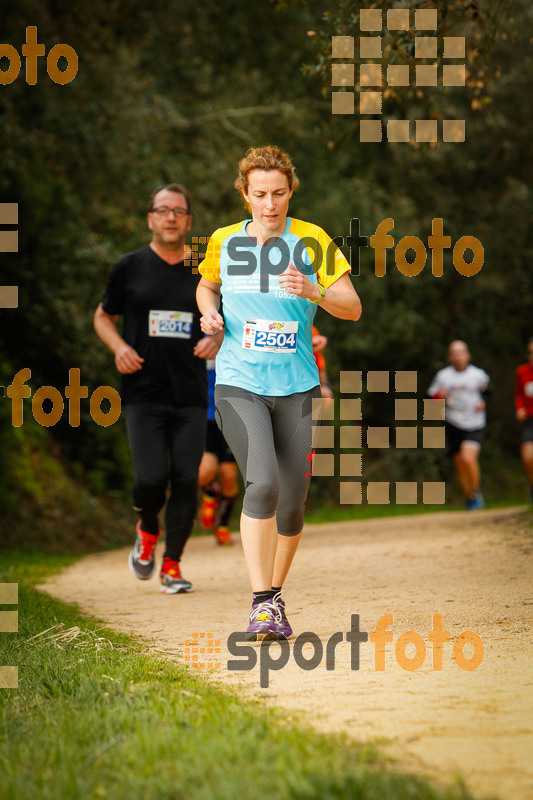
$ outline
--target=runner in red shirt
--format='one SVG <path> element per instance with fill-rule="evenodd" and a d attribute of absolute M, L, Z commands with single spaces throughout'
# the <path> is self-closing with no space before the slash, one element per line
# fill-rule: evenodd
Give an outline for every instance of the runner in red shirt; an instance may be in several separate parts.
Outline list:
<path fill-rule="evenodd" d="M 327 373 L 326 362 L 323 352 L 327 344 L 327 337 L 321 335 L 318 329 L 313 324 L 312 329 L 312 339 L 313 353 L 319 372 L 319 376 L 321 393 L 323 398 L 333 399 L 334 395 L 330 385 Z"/>
<path fill-rule="evenodd" d="M 530 502 L 533 502 L 533 336 L 527 342 L 527 351 L 528 363 L 519 366 L 516 371 L 516 386 L 515 395 L 516 417 L 519 422 L 523 423 L 522 434 L 521 455 L 530 483 Z"/>

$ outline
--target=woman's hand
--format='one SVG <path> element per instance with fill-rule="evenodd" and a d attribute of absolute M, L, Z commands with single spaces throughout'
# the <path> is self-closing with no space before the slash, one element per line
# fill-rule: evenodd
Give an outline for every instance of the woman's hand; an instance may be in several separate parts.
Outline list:
<path fill-rule="evenodd" d="M 201 329 L 204 334 L 211 335 L 215 334 L 224 327 L 224 321 L 222 316 L 216 311 L 209 311 L 200 318 L 200 323 Z"/>
<path fill-rule="evenodd" d="M 321 295 L 317 284 L 312 282 L 308 277 L 295 268 L 293 264 L 289 262 L 289 265 L 285 272 L 281 273 L 278 279 L 281 287 L 284 291 L 309 300 L 316 300 Z"/>

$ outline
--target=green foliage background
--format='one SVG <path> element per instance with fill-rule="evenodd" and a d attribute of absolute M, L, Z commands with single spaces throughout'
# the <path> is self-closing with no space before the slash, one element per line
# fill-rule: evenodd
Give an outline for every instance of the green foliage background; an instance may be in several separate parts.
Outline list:
<path fill-rule="evenodd" d="M 526 103 L 532 76 L 530 37 L 531 10 L 527 2 L 410 2 L 402 6 L 439 8 L 439 35 L 467 35 L 467 89 L 438 88 L 384 93 L 385 118 L 466 118 L 467 140 L 465 144 L 360 144 L 357 117 L 331 116 L 331 35 L 358 35 L 359 4 L 351 2 L 242 2 L 223 0 L 215 5 L 182 0 L 154 0 L 148 5 L 126 0 L 102 0 L 74 5 L 63 0 L 21 0 L 0 12 L 0 39 L 21 51 L 27 25 L 37 25 L 39 43 L 72 45 L 79 57 L 79 75 L 65 87 L 52 83 L 40 58 L 37 85 L 25 83 L 24 64 L 17 80 L 0 88 L 0 202 L 19 203 L 20 253 L 2 256 L 2 285 L 20 285 L 20 308 L 0 312 L 0 382 L 6 387 L 20 368 L 30 367 L 32 391 L 43 384 L 65 389 L 69 368 L 78 367 L 90 394 L 98 385 L 119 385 L 112 358 L 94 334 L 91 321 L 110 267 L 119 255 L 147 242 L 145 214 L 149 193 L 160 182 L 177 180 L 190 187 L 193 197 L 193 235 L 209 235 L 213 229 L 243 217 L 241 202 L 232 187 L 237 162 L 249 145 L 274 142 L 293 155 L 302 184 L 290 207 L 293 216 L 318 222 L 332 235 L 348 235 L 350 218 L 359 217 L 363 234 L 370 236 L 383 218 L 393 217 L 395 241 L 408 233 L 427 241 L 433 217 L 442 217 L 452 243 L 467 233 L 483 241 L 486 261 L 480 274 L 467 280 L 454 270 L 448 250 L 444 278 L 433 278 L 428 265 L 419 277 L 408 279 L 398 272 L 389 251 L 387 276 L 373 275 L 373 250 L 362 249 L 360 276 L 353 277 L 365 309 L 358 325 L 338 321 L 319 311 L 318 325 L 329 338 L 328 367 L 337 389 L 339 369 L 418 369 L 421 393 L 444 362 L 446 345 L 453 337 L 467 340 L 475 362 L 491 374 L 496 390 L 490 406 L 486 457 L 500 472 L 494 496 L 516 490 L 518 428 L 514 420 L 512 397 L 515 366 L 523 361 L 524 341 L 532 334 L 531 125 Z M 93 423 L 85 400 L 80 428 L 71 428 L 66 417 L 46 431 L 33 421 L 27 400 L 23 427 L 12 428 L 10 400 L 0 399 L 0 485 L 4 501 L 0 513 L 3 541 L 80 549 L 118 543 L 130 531 L 123 515 L 131 476 L 123 420 L 105 430 Z M 442 459 L 420 455 L 412 459 L 400 453 L 374 464 L 375 474 L 391 480 L 404 479 L 422 468 L 425 476 L 445 474 Z M 385 63 L 412 62 L 412 40 L 401 32 L 384 34 Z M 366 422 L 391 424 L 390 404 L 372 394 L 364 398 Z M 313 486 L 310 503 L 336 502 L 336 483 L 322 480 Z M 396 2 L 367 3 L 386 12 Z"/>

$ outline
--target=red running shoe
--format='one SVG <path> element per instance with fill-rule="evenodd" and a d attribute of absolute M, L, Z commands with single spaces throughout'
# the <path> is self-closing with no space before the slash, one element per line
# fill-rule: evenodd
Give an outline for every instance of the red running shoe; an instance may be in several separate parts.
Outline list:
<path fill-rule="evenodd" d="M 218 526 L 215 532 L 215 537 L 217 544 L 223 546 L 230 545 L 234 545 L 234 540 L 227 526 Z"/>
<path fill-rule="evenodd" d="M 190 592 L 194 591 L 192 584 L 183 578 L 180 571 L 180 563 L 165 556 L 160 573 L 160 582 L 161 584 L 160 591 L 169 594 Z"/>
<path fill-rule="evenodd" d="M 218 493 L 214 496 L 206 493 L 202 493 L 202 503 L 199 515 L 200 524 L 206 529 L 210 529 L 214 527 L 216 523 L 217 513 L 219 505 L 219 497 Z"/>
<path fill-rule="evenodd" d="M 161 531 L 156 535 L 147 533 L 140 528 L 140 519 L 136 527 L 136 540 L 133 548 L 129 555 L 128 563 L 131 571 L 135 577 L 141 580 L 148 580 L 152 575 L 155 568 L 155 558 L 154 554 L 155 546 L 159 538 Z"/>

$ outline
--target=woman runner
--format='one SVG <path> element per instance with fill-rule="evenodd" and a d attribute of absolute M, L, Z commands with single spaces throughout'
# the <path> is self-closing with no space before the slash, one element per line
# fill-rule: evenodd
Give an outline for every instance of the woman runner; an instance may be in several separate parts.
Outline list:
<path fill-rule="evenodd" d="M 281 592 L 301 536 L 305 504 L 309 483 L 312 442 L 312 401 L 321 397 L 318 372 L 312 349 L 312 326 L 317 304 L 335 317 L 356 321 L 361 315 L 361 303 L 349 277 L 350 265 L 319 226 L 287 217 L 289 201 L 299 182 L 289 156 L 275 146 L 251 148 L 240 162 L 235 188 L 240 192 L 252 218 L 214 231 L 199 270 L 202 276 L 196 293 L 203 333 L 212 335 L 225 327 L 224 341 L 216 359 L 216 420 L 236 459 L 245 484 L 241 526 L 241 537 L 253 594 L 247 637 L 251 640 L 289 638 L 292 634 Z M 224 318 L 218 312 L 222 295 Z"/>

